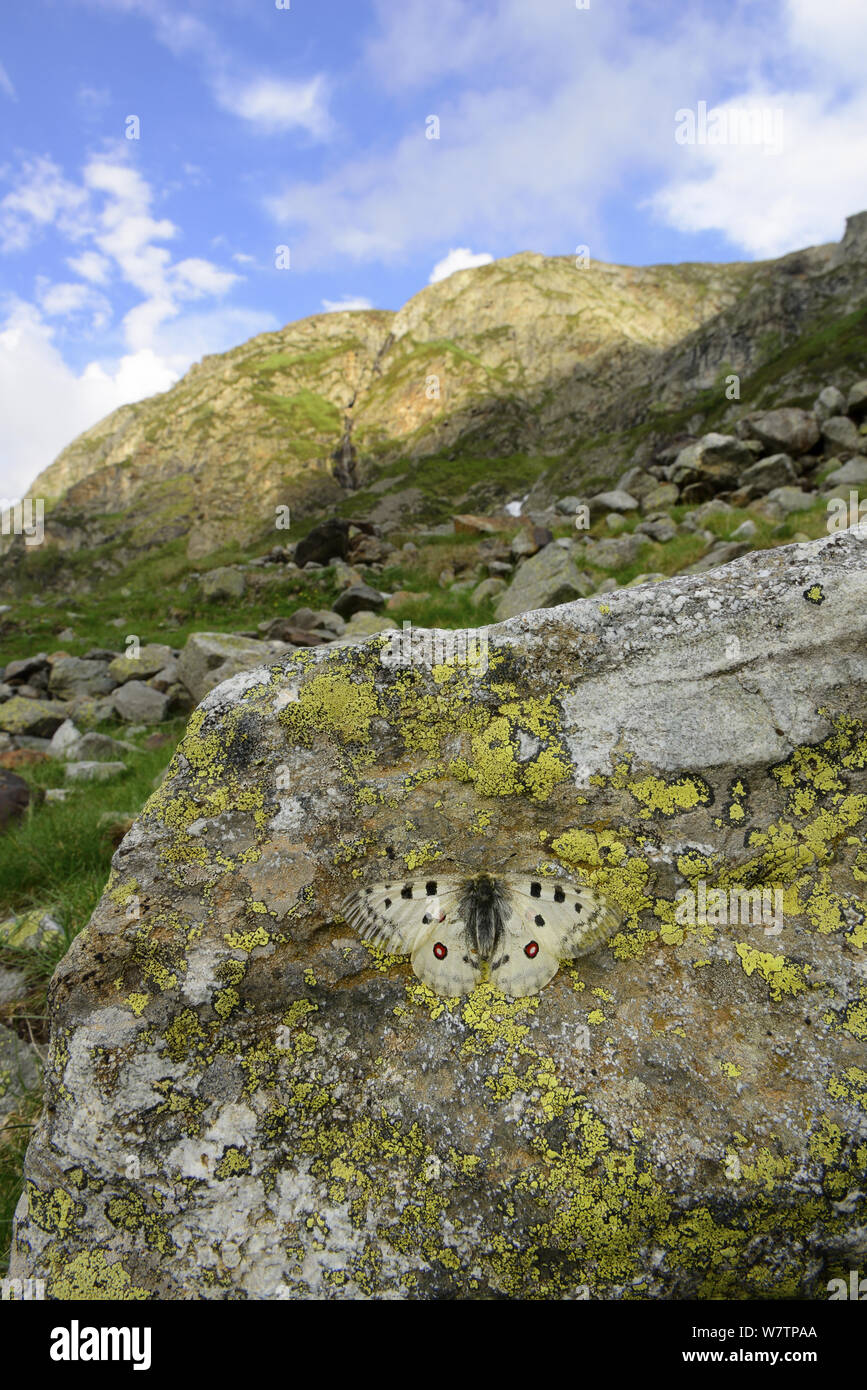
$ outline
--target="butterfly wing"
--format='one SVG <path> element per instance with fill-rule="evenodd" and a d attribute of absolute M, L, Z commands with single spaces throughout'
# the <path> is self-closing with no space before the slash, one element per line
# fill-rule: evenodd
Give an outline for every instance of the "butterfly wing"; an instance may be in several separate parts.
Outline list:
<path fill-rule="evenodd" d="M 412 955 L 412 967 L 417 977 L 438 994 L 450 998 L 467 994 L 478 984 L 482 976 L 480 964 L 470 956 L 466 940 L 465 924 L 453 913 L 443 921 L 432 923 L 418 941 Z"/>
<path fill-rule="evenodd" d="M 504 993 L 518 997 L 537 993 L 556 974 L 561 961 L 588 953 L 606 941 L 620 925 L 621 915 L 606 899 L 589 889 L 556 879 L 540 879 L 527 876 L 510 876 L 507 880 L 511 913 L 505 923 L 503 942 L 497 958 L 491 964 L 492 979 Z"/>
<path fill-rule="evenodd" d="M 420 880 L 397 880 L 356 889 L 345 898 L 340 907 L 344 917 L 364 938 L 373 940 L 395 954 L 413 952 L 422 937 L 426 936 L 431 923 L 452 915 L 456 907 L 460 881 L 453 876 Z"/>

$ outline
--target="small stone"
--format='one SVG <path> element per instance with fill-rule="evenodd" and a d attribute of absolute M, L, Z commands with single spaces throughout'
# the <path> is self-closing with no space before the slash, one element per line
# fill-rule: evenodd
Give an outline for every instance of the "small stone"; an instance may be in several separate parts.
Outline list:
<path fill-rule="evenodd" d="M 126 722 L 133 723 L 142 721 L 148 724 L 161 722 L 166 716 L 169 701 L 167 695 L 138 680 L 132 680 L 120 686 L 113 696 L 114 708 L 120 718 Z"/>
<path fill-rule="evenodd" d="M 122 762 L 79 761 L 66 764 L 65 772 L 68 779 L 73 782 L 84 781 L 107 781 L 127 771 L 126 765 Z"/>
<path fill-rule="evenodd" d="M 847 411 L 846 400 L 841 391 L 835 386 L 828 386 L 820 392 L 813 406 L 813 413 L 820 424 L 833 416 L 843 416 Z"/>
<path fill-rule="evenodd" d="M 842 449 L 855 453 L 867 446 L 867 441 L 861 436 L 855 423 L 846 416 L 831 416 L 822 423 L 822 438 L 826 448 L 835 452 Z"/>
<path fill-rule="evenodd" d="M 379 591 L 366 584 L 350 586 L 339 595 L 334 604 L 334 610 L 340 617 L 347 619 L 360 612 L 374 612 L 384 607 L 385 599 Z"/>
<path fill-rule="evenodd" d="M 246 589 L 246 581 L 242 572 L 234 566 L 226 566 L 216 568 L 203 575 L 200 582 L 203 596 L 208 599 L 241 599 Z"/>

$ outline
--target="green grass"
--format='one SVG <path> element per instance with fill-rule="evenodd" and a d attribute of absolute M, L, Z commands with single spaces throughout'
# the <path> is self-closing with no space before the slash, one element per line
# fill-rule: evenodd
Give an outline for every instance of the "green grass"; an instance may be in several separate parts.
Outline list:
<path fill-rule="evenodd" d="M 159 726 L 171 739 L 164 748 L 123 755 L 129 771 L 108 783 L 66 783 L 62 764 L 56 760 L 23 766 L 16 771 L 33 787 L 69 787 L 72 795 L 64 802 L 47 802 L 30 808 L 23 818 L 3 834 L 4 852 L 0 861 L 0 918 L 39 907 L 53 913 L 72 937 L 86 925 L 107 880 L 114 846 L 99 819 L 107 813 L 136 815 L 153 790 L 154 778 L 166 767 L 186 720 L 177 719 Z M 115 724 L 103 730 L 124 736 Z"/>

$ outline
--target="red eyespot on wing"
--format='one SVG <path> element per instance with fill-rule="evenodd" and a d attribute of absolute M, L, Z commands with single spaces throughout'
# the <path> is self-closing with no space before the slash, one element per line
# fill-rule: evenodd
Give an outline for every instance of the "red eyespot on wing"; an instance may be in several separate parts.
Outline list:
<path fill-rule="evenodd" d="M 527 957 L 532 959 L 538 954 L 539 946 L 535 940 L 531 940 L 524 948 L 524 952 Z"/>
<path fill-rule="evenodd" d="M 447 947 L 441 942 L 434 943 L 433 952 L 437 960 L 444 960 L 448 953 Z"/>

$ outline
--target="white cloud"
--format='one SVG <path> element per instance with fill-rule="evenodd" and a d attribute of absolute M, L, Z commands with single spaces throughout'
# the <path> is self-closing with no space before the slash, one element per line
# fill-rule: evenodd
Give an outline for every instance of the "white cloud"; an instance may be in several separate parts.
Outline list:
<path fill-rule="evenodd" d="M 320 139 L 328 136 L 330 125 L 325 95 L 325 82 L 321 75 L 305 82 L 295 82 L 265 77 L 260 77 L 244 82 L 220 80 L 216 87 L 217 100 L 222 107 L 246 121 L 263 133 L 275 133 L 299 128 Z"/>
<path fill-rule="evenodd" d="M 434 265 L 429 278 L 429 283 L 433 284 L 446 278 L 457 271 L 475 267 L 490 263 L 495 258 L 489 253 L 474 253 L 467 247 L 452 248 L 446 256 Z"/>
<path fill-rule="evenodd" d="M 110 277 L 111 269 L 111 263 L 108 258 L 95 251 L 85 251 L 80 256 L 67 258 L 66 264 L 77 274 L 83 278 L 95 284 L 105 284 Z"/>
<path fill-rule="evenodd" d="M 333 300 L 325 299 L 321 300 L 323 310 L 327 313 L 354 310 L 368 310 L 374 307 L 371 301 L 364 297 L 347 295 L 340 300 Z"/>
<path fill-rule="evenodd" d="M 720 231 L 734 244 L 754 256 L 771 258 L 807 245 L 840 239 L 847 215 L 867 207 L 867 96 L 862 92 L 850 100 L 830 108 L 818 94 L 753 92 L 717 108 L 726 113 L 731 107 L 782 112 L 783 145 L 777 154 L 757 144 L 700 144 L 677 146 L 680 169 L 647 203 L 661 219 L 685 233 Z"/>
<path fill-rule="evenodd" d="M 89 314 L 91 331 L 95 331 L 105 327 L 111 320 L 111 306 L 109 300 L 90 285 L 79 282 L 50 283 L 45 277 L 37 277 L 37 297 L 41 310 L 47 317 L 68 318 L 83 314 Z"/>
<path fill-rule="evenodd" d="M 219 38 L 213 25 L 179 8 L 178 0 L 88 0 L 107 9 L 129 14 L 139 14 L 153 25 L 155 36 L 176 58 L 191 58 L 198 62 L 217 105 L 266 134 L 304 128 L 315 139 L 325 139 L 332 129 L 327 107 L 327 84 L 322 73 L 305 81 L 293 81 L 261 72 L 251 72 Z"/>
<path fill-rule="evenodd" d="M 0 61 L 0 88 L 10 100 L 17 101 L 17 94 L 13 84 L 4 65 Z"/>
<path fill-rule="evenodd" d="M 82 219 L 87 197 L 85 190 L 66 179 L 53 161 L 42 156 L 23 163 L 17 186 L 0 201 L 0 251 L 25 250 L 47 226 L 56 225 L 61 232 L 73 239 L 81 238 L 85 230 Z"/>

